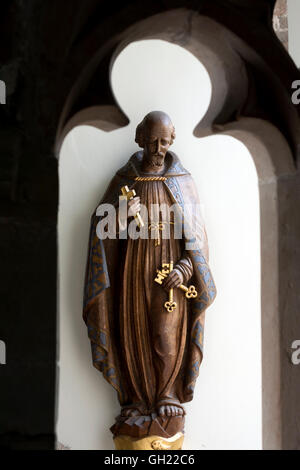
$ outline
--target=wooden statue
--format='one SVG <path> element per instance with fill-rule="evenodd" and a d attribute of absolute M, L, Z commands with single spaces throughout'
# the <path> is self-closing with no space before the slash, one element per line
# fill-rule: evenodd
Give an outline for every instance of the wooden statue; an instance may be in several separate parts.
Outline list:
<path fill-rule="evenodd" d="M 121 412 L 111 429 L 117 449 L 178 449 L 182 446 L 185 414 L 183 403 L 191 401 L 203 354 L 203 335 L 205 310 L 214 300 L 216 293 L 214 282 L 208 265 L 208 253 L 206 233 L 199 211 L 198 195 L 192 177 L 182 165 L 179 159 L 169 148 L 175 138 L 175 130 L 169 117 L 164 112 L 150 112 L 136 129 L 136 141 L 143 150 L 135 153 L 113 178 L 100 205 L 111 204 L 117 211 L 116 236 L 99 237 L 99 223 L 102 219 L 98 211 L 92 216 L 85 285 L 84 316 L 91 342 L 94 367 L 103 373 L 106 380 L 116 389 L 121 407 Z M 119 203 L 125 200 L 129 216 L 121 221 Z M 179 223 L 182 230 L 182 237 L 174 233 Z M 134 237 L 129 236 L 129 226 L 136 228 Z M 158 207 L 165 210 L 152 210 Z"/>

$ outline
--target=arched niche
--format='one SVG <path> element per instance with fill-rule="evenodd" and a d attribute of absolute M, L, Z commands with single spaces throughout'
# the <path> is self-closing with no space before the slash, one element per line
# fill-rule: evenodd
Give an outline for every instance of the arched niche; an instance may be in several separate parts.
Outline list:
<path fill-rule="evenodd" d="M 296 110 L 291 109 L 287 91 L 278 95 L 279 90 L 283 91 L 280 81 L 257 52 L 219 23 L 194 11 L 180 9 L 156 15 L 134 25 L 103 45 L 87 65 L 69 95 L 62 114 L 57 135 L 57 153 L 65 135 L 78 124 L 88 124 L 109 132 L 128 124 L 128 118 L 116 103 L 109 85 L 109 75 L 113 62 L 122 49 L 131 42 L 150 38 L 162 39 L 184 47 L 203 63 L 209 74 L 212 84 L 212 99 L 206 114 L 197 125 L 194 131 L 195 136 L 226 134 L 237 138 L 247 146 L 254 160 L 259 180 L 261 227 L 262 380 L 263 428 L 263 446 L 267 449 L 289 448 L 295 446 L 297 420 L 292 411 L 296 409 L 295 393 L 286 387 L 286 380 L 295 387 L 299 382 L 299 378 L 287 363 L 286 355 L 293 330 L 298 302 L 295 292 L 297 281 L 297 268 L 291 258 L 293 250 L 289 245 L 299 228 L 291 226 L 297 205 L 289 206 L 286 201 L 290 198 L 299 204 L 296 187 L 298 175 L 296 171 L 292 153 L 286 137 L 296 145 L 294 136 L 299 125 Z M 282 122 L 276 117 L 278 112 L 289 120 L 289 128 L 273 125 Z M 261 101 L 262 88 L 267 90 L 266 100 L 268 107 Z M 103 89 L 97 99 L 94 92 L 100 82 Z M 256 81 L 262 77 L 268 85 L 265 89 Z"/>
<path fill-rule="evenodd" d="M 202 64 L 184 48 L 159 40 L 129 43 L 117 58 L 112 69 L 111 80 L 116 97 L 131 122 L 121 129 L 107 133 L 90 126 L 78 126 L 67 135 L 60 154 L 60 201 L 58 231 L 60 278 L 60 368 L 59 407 L 57 433 L 59 441 L 73 448 L 112 448 L 112 439 L 108 430 L 118 411 L 117 396 L 92 366 L 89 341 L 82 320 L 82 294 L 91 208 L 96 207 L 114 173 L 138 147 L 134 141 L 135 127 L 150 109 L 163 109 L 168 112 L 176 126 L 176 138 L 172 148 L 193 176 L 200 195 L 210 246 L 210 262 L 218 288 L 218 298 L 206 316 L 204 358 L 193 402 L 187 405 L 185 449 L 250 448 L 261 449 L 261 392 L 260 259 L 258 183 L 255 166 L 248 150 L 241 142 L 231 136 L 221 135 L 197 138 L 192 135 L 195 124 L 205 115 L 211 99 L 211 81 Z M 68 417 L 71 413 L 77 425 L 72 427 Z M 86 430 L 83 437 L 80 429 Z"/>

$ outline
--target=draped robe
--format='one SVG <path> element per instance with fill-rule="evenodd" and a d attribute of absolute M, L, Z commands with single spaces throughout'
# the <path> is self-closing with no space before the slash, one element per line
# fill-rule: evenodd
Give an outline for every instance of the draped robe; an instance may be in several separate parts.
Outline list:
<path fill-rule="evenodd" d="M 141 239 L 99 239 L 96 230 L 99 219 L 95 212 L 92 216 L 86 273 L 83 317 L 88 327 L 94 365 L 117 391 L 121 406 L 144 402 L 149 413 L 153 410 L 158 401 L 163 399 L 170 403 L 175 399 L 182 403 L 191 401 L 203 354 L 204 312 L 215 298 L 216 288 L 208 264 L 208 255 L 205 229 L 199 225 L 192 244 L 192 249 L 187 249 L 190 239 L 175 239 L 173 222 L 169 223 L 170 239 L 163 238 L 163 228 L 156 231 L 155 238 Z M 197 193 L 192 177 L 182 166 L 177 156 L 169 151 L 166 157 L 167 168 L 162 181 L 136 181 L 141 175 L 142 151 L 132 156 L 127 165 L 119 170 L 113 179 L 101 203 L 113 203 L 116 207 L 122 186 L 134 187 L 143 204 L 148 207 L 152 204 L 177 205 L 182 211 L 185 204 L 199 204 Z M 154 281 L 157 269 L 174 260 L 174 267 L 182 272 L 185 283 L 194 285 L 198 293 L 197 299 L 187 300 L 181 289 L 174 289 L 174 299 L 178 307 L 170 314 L 163 306 L 169 296 L 161 286 Z M 159 221 L 164 228 L 165 222 L 160 214 Z M 160 244 L 156 241 L 159 231 Z"/>

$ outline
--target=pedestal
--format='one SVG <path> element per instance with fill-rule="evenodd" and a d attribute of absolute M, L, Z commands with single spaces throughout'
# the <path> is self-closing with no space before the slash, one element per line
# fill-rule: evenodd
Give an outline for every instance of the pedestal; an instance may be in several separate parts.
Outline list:
<path fill-rule="evenodd" d="M 149 436 L 142 438 L 134 438 L 130 436 L 120 435 L 114 438 L 114 442 L 116 450 L 181 450 L 182 448 L 184 438 L 184 434 L 181 432 L 169 438 L 164 438 L 160 436 Z"/>

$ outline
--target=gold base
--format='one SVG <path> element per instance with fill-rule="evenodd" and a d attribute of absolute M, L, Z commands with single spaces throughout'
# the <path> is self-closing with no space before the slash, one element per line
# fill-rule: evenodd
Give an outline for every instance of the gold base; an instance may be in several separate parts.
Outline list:
<path fill-rule="evenodd" d="M 114 442 L 116 450 L 181 450 L 182 448 L 184 437 L 183 433 L 180 432 L 170 438 L 165 438 L 158 436 L 149 436 L 141 439 L 133 438 L 129 436 L 121 435 L 114 438 Z"/>

